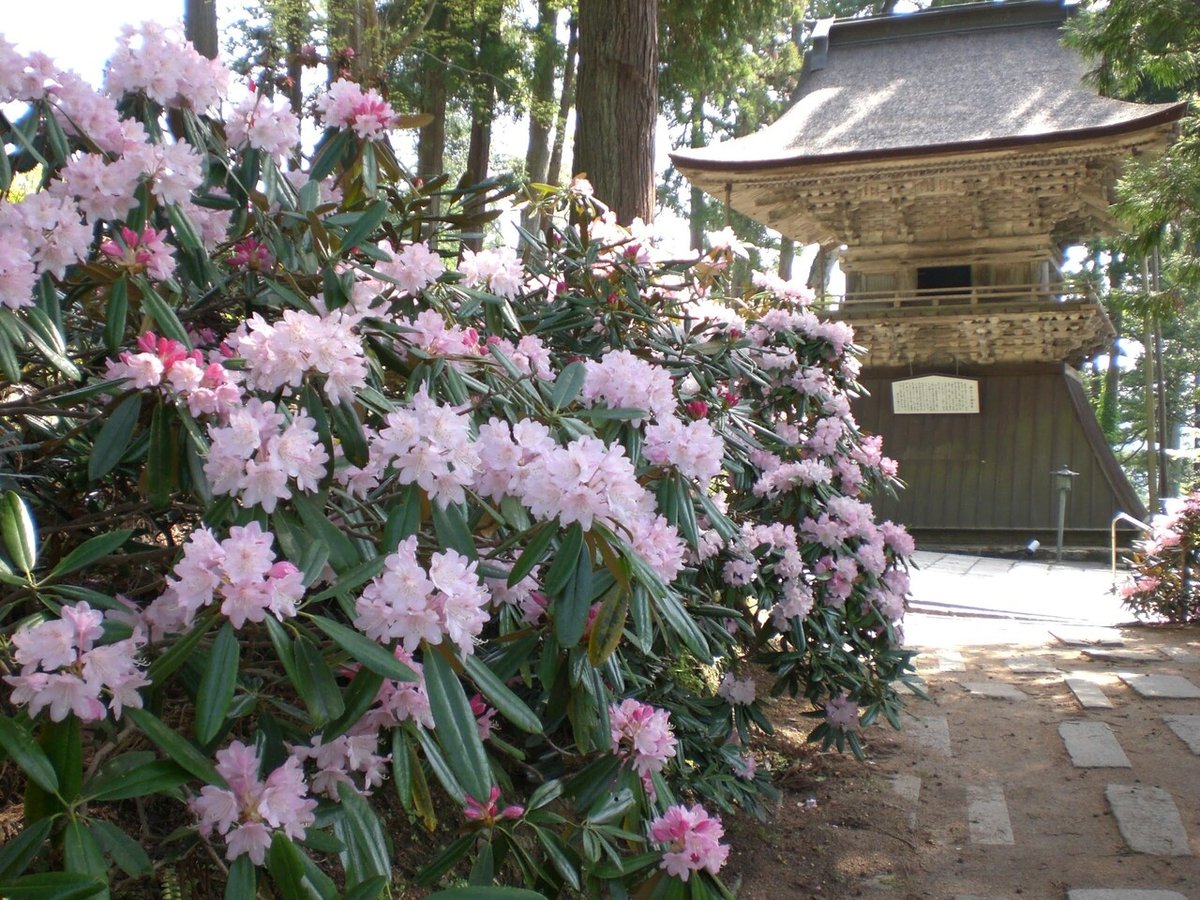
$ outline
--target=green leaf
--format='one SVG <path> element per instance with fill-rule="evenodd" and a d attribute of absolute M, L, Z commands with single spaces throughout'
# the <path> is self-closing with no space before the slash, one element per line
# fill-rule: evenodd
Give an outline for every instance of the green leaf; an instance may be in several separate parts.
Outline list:
<path fill-rule="evenodd" d="M 256 868 L 247 854 L 242 854 L 230 866 L 224 894 L 224 900 L 255 900 L 257 893 L 257 875 Z"/>
<path fill-rule="evenodd" d="M 7 900 L 80 900 L 98 895 L 107 888 L 104 883 L 86 875 L 64 872 L 48 872 L 25 876 L 10 882 L 0 884 L 0 895 Z"/>
<path fill-rule="evenodd" d="M 177 446 L 172 429 L 167 405 L 161 402 L 155 406 L 151 420 L 146 467 L 146 481 L 148 497 L 152 506 L 156 508 L 166 507 L 176 480 Z"/>
<path fill-rule="evenodd" d="M 215 609 L 199 619 L 188 633 L 171 644 L 166 651 L 151 664 L 147 671 L 147 677 L 156 687 L 162 685 L 169 676 L 190 659 L 194 650 L 216 621 L 220 611 Z"/>
<path fill-rule="evenodd" d="M 572 414 L 582 418 L 597 420 L 624 420 L 645 419 L 648 415 L 647 411 L 634 408 L 612 408 L 599 406 L 588 409 L 581 409 Z"/>
<path fill-rule="evenodd" d="M 27 825 L 17 836 L 5 842 L 0 849 L 0 880 L 16 878 L 29 866 L 43 848 L 55 821 L 49 818 L 44 818 Z"/>
<path fill-rule="evenodd" d="M 230 622 L 226 622 L 218 633 L 212 647 L 196 698 L 195 733 L 201 744 L 208 744 L 218 733 L 225 722 L 233 697 L 238 676 L 240 647 L 234 628 Z"/>
<path fill-rule="evenodd" d="M 354 566 L 342 573 L 335 583 L 312 596 L 310 601 L 320 601 L 343 594 L 348 594 L 355 589 L 370 580 L 383 571 L 387 557 L 377 556 Z"/>
<path fill-rule="evenodd" d="M 465 658 L 464 668 L 482 695 L 492 703 L 503 717 L 519 728 L 531 734 L 541 734 L 544 729 L 542 722 L 523 700 L 514 693 L 483 661 L 472 655 Z"/>
<path fill-rule="evenodd" d="M 434 884 L 446 873 L 465 857 L 476 841 L 476 834 L 469 833 L 461 836 L 444 848 L 442 852 L 423 868 L 416 876 L 415 880 L 418 885 L 427 886 Z M 463 894 L 463 900 L 469 900 L 474 894 Z M 483 888 L 468 888 L 467 891 L 479 891 Z"/>
<path fill-rule="evenodd" d="M 338 855 L 345 871 L 348 887 L 379 876 L 389 879 L 391 872 L 391 848 L 376 814 L 367 801 L 351 787 L 343 783 L 337 787 L 340 804 L 339 814 L 333 821 L 334 834 L 343 842 L 344 850 Z"/>
<path fill-rule="evenodd" d="M 553 867 L 576 892 L 582 889 L 577 864 L 571 860 L 572 853 L 558 836 L 546 829 L 535 826 L 535 832 Z"/>
<path fill-rule="evenodd" d="M 127 709 L 126 714 L 145 734 L 154 743 L 185 770 L 206 783 L 222 787 L 227 787 L 226 783 L 206 756 L 198 750 L 188 741 L 152 714 L 143 709 Z"/>
<path fill-rule="evenodd" d="M 417 676 L 410 668 L 396 659 L 394 653 L 358 632 L 327 618 L 313 615 L 310 620 L 353 658 L 368 668 L 387 678 L 400 681 L 417 681 Z"/>
<path fill-rule="evenodd" d="M 384 680 L 382 676 L 363 666 L 354 676 L 343 694 L 343 710 L 322 732 L 325 742 L 328 743 L 354 727 L 369 708 L 374 704 Z"/>
<path fill-rule="evenodd" d="M 557 530 L 552 522 L 545 522 L 536 527 L 525 542 L 525 549 L 517 560 L 508 576 L 507 583 L 510 588 L 526 577 L 542 558 L 555 535 Z"/>
<path fill-rule="evenodd" d="M 69 820 L 63 833 L 64 865 L 67 872 L 76 873 L 107 882 L 107 866 L 104 861 L 99 845 L 88 827 L 79 820 Z M 99 897 L 109 897 L 107 887 L 95 895 Z"/>
<path fill-rule="evenodd" d="M 13 345 L 13 339 L 6 330 L 0 327 L 0 371 L 11 383 L 19 383 L 22 379 L 22 375 L 20 363 L 16 353 L 16 349 Z M 1 152 L 0 157 L 5 156 Z"/>
<path fill-rule="evenodd" d="M 132 530 L 126 529 L 95 536 L 77 547 L 59 561 L 50 572 L 49 578 L 55 579 L 83 568 L 91 563 L 108 555 L 125 543 L 132 534 Z"/>
<path fill-rule="evenodd" d="M 377 900 L 390 883 L 390 877 L 377 876 L 358 883 L 345 892 L 343 900 Z"/>
<path fill-rule="evenodd" d="M 416 733 L 417 739 L 433 773 L 448 795 L 459 805 L 464 805 L 467 792 L 457 779 L 448 763 L 445 755 L 439 747 L 431 732 L 423 728 L 417 728 Z M 414 766 L 414 775 L 420 771 L 419 766 Z M 414 793 L 414 800 L 418 799 Z"/>
<path fill-rule="evenodd" d="M 184 783 L 192 776 L 173 761 L 165 760 L 154 760 L 113 777 L 91 779 L 84 791 L 84 796 L 91 800 L 103 800 L 110 801 L 134 798 L 168 791 Z"/>
<path fill-rule="evenodd" d="M 16 320 L 29 339 L 51 365 L 72 381 L 78 381 L 82 376 L 77 366 L 65 354 L 65 344 L 57 326 L 53 323 L 43 310 L 33 307 L 25 309 L 26 320 Z"/>
<path fill-rule="evenodd" d="M 268 869 L 272 879 L 286 900 L 310 900 L 317 895 L 304 882 L 304 869 L 301 851 L 295 845 L 282 831 L 276 831 L 272 840 L 267 861 Z"/>
<path fill-rule="evenodd" d="M 551 402 L 554 409 L 558 410 L 573 402 L 583 388 L 586 378 L 586 368 L 584 362 L 574 361 L 563 368 L 556 378 Z"/>
<path fill-rule="evenodd" d="M 669 626 L 683 641 L 699 661 L 707 663 L 711 658 L 711 651 L 703 634 L 699 629 L 695 621 L 672 591 L 668 591 L 656 599 L 656 607 L 663 619 Z"/>
<path fill-rule="evenodd" d="M 112 285 L 106 309 L 105 318 L 104 339 L 106 348 L 111 355 L 116 355 L 122 346 L 127 323 L 128 299 L 128 283 L 127 276 L 123 274 Z"/>
<path fill-rule="evenodd" d="M 574 523 L 563 537 L 553 562 L 542 580 L 543 590 L 552 596 L 559 595 L 574 573 L 578 563 L 580 548 L 583 544 L 583 531 L 580 523 Z"/>
<path fill-rule="evenodd" d="M 294 669 L 289 673 L 294 676 L 293 682 L 310 713 L 316 726 L 321 727 L 340 716 L 344 710 L 343 700 L 334 675 L 317 647 L 307 637 L 300 635 L 293 644 Z"/>
<path fill-rule="evenodd" d="M 35 526 L 26 503 L 16 492 L 9 490 L 0 499 L 0 528 L 9 556 L 21 571 L 29 575 L 36 565 L 38 552 L 38 540 Z"/>
<path fill-rule="evenodd" d="M 589 662 L 594 666 L 600 666 L 609 658 L 619 644 L 622 636 L 629 607 L 630 592 L 620 584 L 613 584 L 603 599 L 589 637 L 587 651 Z"/>
<path fill-rule="evenodd" d="M 543 894 L 529 890 L 517 888 L 489 886 L 474 886 L 462 888 L 454 888 L 437 892 L 429 895 L 425 900 L 548 900 Z"/>
<path fill-rule="evenodd" d="M 456 504 L 451 504 L 444 508 L 435 501 L 432 505 L 432 515 L 436 534 L 441 545 L 455 550 L 469 559 L 474 559 L 478 556 L 475 543 L 461 506 Z"/>
<path fill-rule="evenodd" d="M 369 450 L 365 433 L 360 419 L 352 403 L 344 399 L 330 408 L 330 419 L 334 430 L 340 439 L 345 458 L 354 466 L 365 467 L 369 461 Z"/>
<path fill-rule="evenodd" d="M 461 683 L 442 653 L 433 651 L 424 653 L 423 660 L 426 688 L 435 725 L 435 733 L 446 754 L 447 762 L 458 781 L 469 794 L 479 801 L 485 801 L 495 782 L 487 756 L 479 736 L 476 721 Z"/>
<path fill-rule="evenodd" d="M 143 310 L 155 320 L 161 334 L 178 342 L 186 348 L 190 348 L 190 340 L 186 330 L 178 318 L 174 310 L 144 276 L 135 276 L 135 282 L 142 295 Z"/>
<path fill-rule="evenodd" d="M 381 200 L 370 205 L 347 230 L 342 239 L 339 255 L 346 256 L 360 243 L 374 232 L 380 225 L 389 211 L 389 202 Z"/>
<path fill-rule="evenodd" d="M 555 635 L 560 645 L 565 648 L 575 647 L 581 639 L 586 628 L 591 604 L 592 567 L 591 548 L 582 542 L 577 552 L 575 570 L 566 587 L 560 591 L 554 603 Z"/>
<path fill-rule="evenodd" d="M 97 436 L 88 461 L 88 477 L 91 482 L 101 478 L 114 468 L 127 450 L 140 415 L 142 403 L 142 394 L 135 392 L 126 397 L 112 412 L 106 419 Z"/>
<path fill-rule="evenodd" d="M 11 759 L 41 788 L 51 794 L 57 793 L 59 789 L 59 781 L 53 766 L 43 750 L 24 727 L 16 721 L 7 717 L 0 717 L 0 744 Z"/>
<path fill-rule="evenodd" d="M 327 140 L 319 146 L 316 156 L 312 161 L 309 177 L 311 182 L 320 182 L 336 168 L 341 157 L 354 140 L 354 133 L 348 129 L 338 131 Z"/>

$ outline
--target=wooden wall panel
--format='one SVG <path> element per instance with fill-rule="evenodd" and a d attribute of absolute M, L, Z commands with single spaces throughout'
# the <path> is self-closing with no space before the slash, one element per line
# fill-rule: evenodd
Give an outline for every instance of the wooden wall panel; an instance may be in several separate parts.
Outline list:
<path fill-rule="evenodd" d="M 1070 532 L 1106 533 L 1117 510 L 1144 518 L 1145 511 L 1114 459 L 1088 406 L 1076 374 L 1067 367 L 1055 365 L 981 369 L 957 374 L 980 379 L 980 413 L 976 415 L 896 415 L 892 413 L 891 381 L 911 376 L 907 373 L 865 371 L 862 381 L 871 394 L 855 402 L 855 415 L 864 430 L 884 435 L 884 452 L 900 462 L 900 477 L 909 485 L 897 501 L 878 497 L 874 502 L 879 516 L 902 522 L 916 531 L 963 532 L 963 543 L 978 543 L 983 532 L 1044 534 L 1056 528 L 1058 500 L 1052 471 L 1065 464 L 1079 473 L 1068 499 L 1067 527 Z"/>

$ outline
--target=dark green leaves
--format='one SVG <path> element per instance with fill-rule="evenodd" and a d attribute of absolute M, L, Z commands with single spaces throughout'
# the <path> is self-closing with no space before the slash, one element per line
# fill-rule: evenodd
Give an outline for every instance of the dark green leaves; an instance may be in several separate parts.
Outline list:
<path fill-rule="evenodd" d="M 88 478 L 92 481 L 100 479 L 115 467 L 128 448 L 141 411 L 142 400 L 141 394 L 135 392 L 124 399 L 106 419 L 97 436 L 88 463 Z"/>
<path fill-rule="evenodd" d="M 489 762 L 478 733 L 475 717 L 461 684 L 443 655 L 434 649 L 424 654 L 423 661 L 427 692 L 436 727 L 435 732 L 446 755 L 446 760 L 455 777 L 469 795 L 480 801 L 485 801 L 494 782 Z"/>
<path fill-rule="evenodd" d="M 352 657 L 363 665 L 386 678 L 402 681 L 416 681 L 416 676 L 414 672 L 395 658 L 394 654 L 360 633 L 336 622 L 320 616 L 312 616 L 311 621 Z"/>
<path fill-rule="evenodd" d="M 77 547 L 59 561 L 51 571 L 49 577 L 55 579 L 79 570 L 102 558 L 107 556 L 126 542 L 132 534 L 132 530 L 121 530 L 93 537 Z"/>
<path fill-rule="evenodd" d="M 17 567 L 27 575 L 31 573 L 37 562 L 38 548 L 37 532 L 27 506 L 22 498 L 15 491 L 6 491 L 0 498 L 0 528 L 9 557 Z"/>
<path fill-rule="evenodd" d="M 50 760 L 26 729 L 15 720 L 5 717 L 0 717 L 0 744 L 11 759 L 41 788 L 51 794 L 57 793 L 59 788 L 58 777 Z"/>
<path fill-rule="evenodd" d="M 195 729 L 196 735 L 201 744 L 208 744 L 218 733 L 225 722 L 233 697 L 238 675 L 239 661 L 239 643 L 231 622 L 226 622 L 218 633 L 208 658 L 197 696 Z"/>

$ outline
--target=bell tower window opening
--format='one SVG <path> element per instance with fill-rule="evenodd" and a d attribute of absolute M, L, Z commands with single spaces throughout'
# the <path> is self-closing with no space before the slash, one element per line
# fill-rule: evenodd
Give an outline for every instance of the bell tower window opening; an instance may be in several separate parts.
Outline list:
<path fill-rule="evenodd" d="M 972 286 L 972 267 L 968 265 L 950 265 L 921 267 L 917 268 L 917 291 L 939 291 L 952 292 L 969 290 Z"/>

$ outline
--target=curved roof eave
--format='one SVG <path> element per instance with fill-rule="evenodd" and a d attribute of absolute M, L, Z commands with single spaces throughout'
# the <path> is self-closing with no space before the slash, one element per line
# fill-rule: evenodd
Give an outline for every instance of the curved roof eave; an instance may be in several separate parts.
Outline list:
<path fill-rule="evenodd" d="M 743 173 L 879 160 L 893 160 L 931 156 L 1015 149 L 1043 144 L 1083 143 L 1087 141 L 1127 135 L 1172 124 L 1182 118 L 1188 106 L 1187 102 L 1179 102 L 1137 118 L 1099 126 L 1037 134 L 1007 136 L 971 141 L 900 147 L 880 148 L 806 156 L 802 155 L 739 160 L 713 159 L 681 150 L 668 153 L 672 163 L 681 170 L 708 173 Z M 720 145 L 728 150 L 728 145 L 736 143 L 737 139 Z"/>

